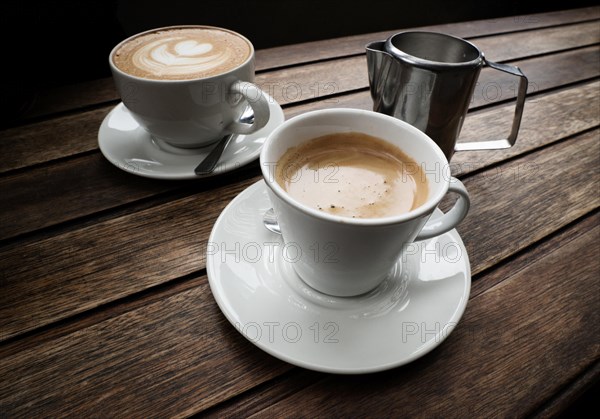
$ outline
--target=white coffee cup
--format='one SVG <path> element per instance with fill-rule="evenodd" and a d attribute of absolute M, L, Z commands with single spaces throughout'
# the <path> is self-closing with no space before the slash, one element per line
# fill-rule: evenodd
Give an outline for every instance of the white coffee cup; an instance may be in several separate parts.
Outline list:
<path fill-rule="evenodd" d="M 255 67 L 254 60 L 255 53 L 252 44 L 243 36 L 227 29 L 204 26 L 175 26 L 155 29 L 137 34 L 119 43 L 109 54 L 109 63 L 117 89 L 124 104 L 138 123 L 156 139 L 175 147 L 188 148 L 202 147 L 212 143 L 229 133 L 250 134 L 265 126 L 269 118 L 269 108 L 268 99 L 258 87 L 253 84 Z M 128 73 L 118 68 L 113 61 L 114 54 L 124 44 L 132 39 L 151 32 L 174 30 L 181 28 L 212 29 L 229 32 L 247 41 L 250 48 L 250 55 L 241 65 L 217 75 L 190 79 L 172 80 L 162 80 L 139 77 Z M 247 105 L 251 105 L 254 112 L 254 121 L 250 124 L 238 122 Z"/>
<path fill-rule="evenodd" d="M 398 261 L 410 243 L 438 236 L 454 228 L 467 214 L 470 204 L 468 192 L 462 183 L 451 176 L 449 163 L 440 148 L 427 135 L 401 120 L 375 112 L 355 109 L 331 109 L 309 112 L 290 119 L 271 133 L 265 143 L 260 156 L 261 169 L 286 247 L 293 247 L 298 254 L 294 259 L 293 268 L 303 281 L 318 291 L 335 296 L 355 296 L 370 291 L 383 281 Z M 291 197 L 275 180 L 275 166 L 287 150 L 314 138 L 328 134 L 354 131 L 360 132 L 380 138 L 398 147 L 420 165 L 423 173 L 427 176 L 429 193 L 425 203 L 407 213 L 383 218 L 353 218 L 338 216 L 314 209 Z M 455 192 L 460 196 L 450 211 L 431 222 L 427 221 L 447 192 Z"/>

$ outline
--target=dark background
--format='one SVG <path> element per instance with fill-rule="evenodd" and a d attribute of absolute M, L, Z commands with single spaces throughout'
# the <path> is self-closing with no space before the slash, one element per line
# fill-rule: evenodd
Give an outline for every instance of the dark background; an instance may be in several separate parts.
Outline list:
<path fill-rule="evenodd" d="M 5 70 L 0 87 L 2 119 L 17 118 L 26 111 L 27 104 L 38 91 L 55 86 L 110 76 L 107 58 L 112 47 L 124 38 L 141 31 L 157 27 L 181 24 L 204 24 L 230 28 L 247 36 L 257 49 L 355 34 L 442 23 L 507 16 L 594 5 L 596 1 L 576 0 L 561 3 L 537 0 L 511 0 L 488 2 L 480 0 L 449 1 L 439 0 L 374 0 L 354 2 L 338 0 L 327 1 L 305 0 L 246 0 L 218 1 L 213 0 L 113 1 L 23 1 L 5 0 L 0 7 L 0 29 L 3 33 L 3 49 L 2 66 Z"/>

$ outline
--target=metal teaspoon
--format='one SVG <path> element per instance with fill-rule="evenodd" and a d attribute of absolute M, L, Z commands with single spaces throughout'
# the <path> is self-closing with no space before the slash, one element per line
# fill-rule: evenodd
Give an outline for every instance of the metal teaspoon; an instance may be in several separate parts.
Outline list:
<path fill-rule="evenodd" d="M 229 134 L 224 136 L 194 170 L 196 174 L 200 176 L 207 175 L 213 172 L 219 160 L 230 141 L 238 136 L 237 134 Z M 247 106 L 240 118 L 238 122 L 251 124 L 254 119 L 254 114 L 251 107 Z"/>

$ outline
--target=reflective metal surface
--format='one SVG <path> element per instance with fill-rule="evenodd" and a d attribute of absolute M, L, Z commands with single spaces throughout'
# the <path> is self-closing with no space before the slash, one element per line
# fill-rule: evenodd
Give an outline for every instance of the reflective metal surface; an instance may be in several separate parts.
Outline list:
<path fill-rule="evenodd" d="M 462 39 L 440 33 L 424 32 L 401 32 L 383 41 L 373 42 L 367 46 L 367 59 L 370 88 L 375 111 L 396 117 L 420 129 L 432 138 L 440 146 L 449 161 L 455 150 L 470 150 L 506 148 L 511 146 L 515 143 L 522 115 L 527 87 L 527 77 L 516 67 L 504 64 L 497 64 L 486 60 L 483 54 L 476 46 Z M 505 139 L 456 144 L 467 112 L 480 71 L 485 64 L 495 69 L 520 77 L 519 83 L 516 110 L 509 136 Z"/>
<path fill-rule="evenodd" d="M 281 231 L 276 217 L 273 208 L 269 208 L 263 215 L 263 223 L 266 229 L 267 229 L 272 232 L 277 234 L 281 234 Z"/>

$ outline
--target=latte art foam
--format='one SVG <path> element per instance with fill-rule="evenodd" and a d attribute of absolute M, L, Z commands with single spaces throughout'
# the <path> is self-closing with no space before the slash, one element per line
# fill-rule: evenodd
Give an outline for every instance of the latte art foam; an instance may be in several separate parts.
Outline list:
<path fill-rule="evenodd" d="M 222 30 L 209 28 L 176 28 L 148 33 L 138 36 L 123 44 L 114 54 L 113 61 L 118 68 L 129 74 L 144 78 L 163 80 L 181 80 L 214 76 L 228 71 L 244 63 L 251 54 L 251 47 L 245 39 L 230 32 Z"/>

